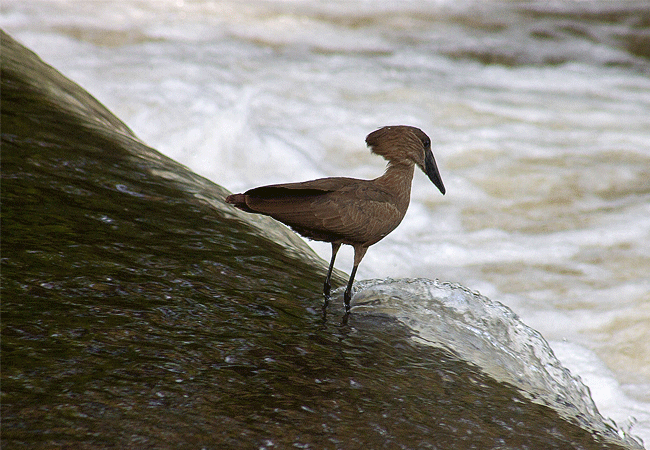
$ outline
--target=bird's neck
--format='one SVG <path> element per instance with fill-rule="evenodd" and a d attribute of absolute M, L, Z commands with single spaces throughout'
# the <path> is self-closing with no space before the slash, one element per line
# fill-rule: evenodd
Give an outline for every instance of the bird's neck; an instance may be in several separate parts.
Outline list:
<path fill-rule="evenodd" d="M 412 181 L 414 174 L 414 164 L 398 163 L 389 162 L 385 172 L 382 176 L 376 179 L 376 183 L 382 187 L 384 191 L 389 193 L 395 197 L 398 208 L 405 212 L 409 204 Z"/>

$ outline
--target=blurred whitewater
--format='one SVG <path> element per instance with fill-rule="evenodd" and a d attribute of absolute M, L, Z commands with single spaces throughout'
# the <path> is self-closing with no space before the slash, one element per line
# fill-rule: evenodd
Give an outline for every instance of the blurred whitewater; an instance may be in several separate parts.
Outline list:
<path fill-rule="evenodd" d="M 263 184 L 329 176 L 374 177 L 381 174 L 385 163 L 364 148 L 364 135 L 383 125 L 400 124 L 416 125 L 428 133 L 448 192 L 443 198 L 421 173 L 415 177 L 410 210 L 401 226 L 368 252 L 356 278 L 434 278 L 458 282 L 508 306 L 527 324 L 547 339 L 559 360 L 587 385 L 600 412 L 628 432 L 650 441 L 650 128 L 647 121 L 650 113 L 650 9 L 645 2 L 518 2 L 248 1 L 135 1 L 109 2 L 4 0 L 0 26 L 93 95 L 128 124 L 143 141 L 234 192 Z M 352 250 L 343 248 L 336 266 L 349 272 L 352 262 Z M 321 256 L 329 259 L 329 244 L 310 243 Z"/>

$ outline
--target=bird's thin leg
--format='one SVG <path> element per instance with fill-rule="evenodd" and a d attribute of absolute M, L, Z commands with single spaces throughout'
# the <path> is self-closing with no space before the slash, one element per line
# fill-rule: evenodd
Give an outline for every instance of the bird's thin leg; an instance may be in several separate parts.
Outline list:
<path fill-rule="evenodd" d="M 350 308 L 351 295 L 351 291 L 354 280 L 358 267 L 358 266 L 361 261 L 367 250 L 367 247 L 358 246 L 354 246 L 354 252 L 355 250 L 354 259 L 354 265 L 344 294 L 344 298 L 345 308 L 346 314 L 349 314 L 351 307 Z"/>
<path fill-rule="evenodd" d="M 332 255 L 331 260 L 326 278 L 324 284 L 323 294 L 325 299 L 324 307 L 326 307 L 330 298 L 331 284 L 331 276 L 333 269 L 336 256 L 341 244 L 337 243 L 332 243 Z"/>
<path fill-rule="evenodd" d="M 349 314 L 351 307 L 350 308 L 351 294 L 351 290 L 358 266 L 354 264 L 344 295 L 345 310 L 346 314 Z"/>

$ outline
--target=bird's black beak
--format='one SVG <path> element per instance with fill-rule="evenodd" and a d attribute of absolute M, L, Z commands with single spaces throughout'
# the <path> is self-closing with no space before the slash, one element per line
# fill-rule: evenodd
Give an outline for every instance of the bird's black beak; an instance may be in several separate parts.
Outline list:
<path fill-rule="evenodd" d="M 446 191 L 435 160 L 433 154 L 429 148 L 425 152 L 425 172 L 429 178 L 433 183 L 440 191 L 444 195 Z"/>

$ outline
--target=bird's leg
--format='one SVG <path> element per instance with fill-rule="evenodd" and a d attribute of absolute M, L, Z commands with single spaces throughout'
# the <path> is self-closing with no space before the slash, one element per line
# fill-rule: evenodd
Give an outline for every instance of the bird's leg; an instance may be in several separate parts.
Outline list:
<path fill-rule="evenodd" d="M 330 298 L 331 282 L 331 276 L 333 269 L 336 256 L 341 244 L 337 243 L 332 243 L 332 255 L 331 260 L 326 278 L 324 284 L 323 294 L 325 299 L 324 308 L 327 307 L 328 302 Z"/>
<path fill-rule="evenodd" d="M 350 312 L 351 291 L 358 266 L 361 261 L 367 250 L 367 247 L 358 246 L 354 245 L 354 264 L 344 295 L 344 299 L 346 315 Z"/>
<path fill-rule="evenodd" d="M 351 307 L 350 308 L 351 294 L 351 290 L 358 266 L 354 265 L 344 294 L 344 298 L 345 310 L 346 314 L 349 314 Z"/>

